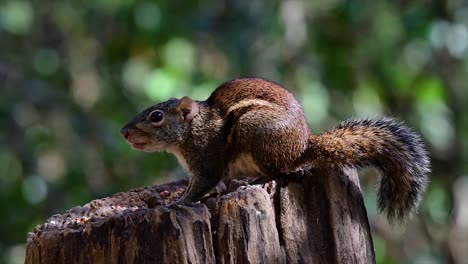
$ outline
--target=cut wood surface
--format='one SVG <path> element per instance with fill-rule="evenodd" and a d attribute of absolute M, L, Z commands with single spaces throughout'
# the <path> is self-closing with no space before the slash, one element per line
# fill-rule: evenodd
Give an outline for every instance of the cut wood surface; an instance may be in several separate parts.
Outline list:
<path fill-rule="evenodd" d="M 280 185 L 273 181 L 260 185 L 249 185 L 241 181 L 225 181 L 221 190 L 190 206 L 168 205 L 180 196 L 189 181 L 184 180 L 163 185 L 135 189 L 91 202 L 83 206 L 74 207 L 62 215 L 54 215 L 28 235 L 27 242 L 26 263 L 374 263 L 375 259 L 370 231 L 356 170 L 340 170 L 318 171 Z"/>

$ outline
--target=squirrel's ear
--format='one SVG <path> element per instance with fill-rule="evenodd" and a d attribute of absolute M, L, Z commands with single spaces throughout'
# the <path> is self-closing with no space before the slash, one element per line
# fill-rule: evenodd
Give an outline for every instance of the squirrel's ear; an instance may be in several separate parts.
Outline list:
<path fill-rule="evenodd" d="M 188 97 L 184 96 L 179 102 L 176 108 L 177 114 L 178 112 L 185 121 L 190 121 L 198 114 L 199 110 L 198 104 Z"/>

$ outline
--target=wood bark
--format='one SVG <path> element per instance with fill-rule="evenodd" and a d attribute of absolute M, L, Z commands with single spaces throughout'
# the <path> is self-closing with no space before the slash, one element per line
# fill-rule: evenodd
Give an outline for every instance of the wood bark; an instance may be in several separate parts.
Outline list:
<path fill-rule="evenodd" d="M 356 171 L 351 169 L 341 170 L 331 170 L 310 172 L 295 180 L 280 184 L 272 181 L 262 185 L 251 185 L 238 181 L 224 181 L 225 186 L 199 203 L 188 206 L 166 205 L 180 196 L 187 184 L 187 180 L 156 186 L 135 189 L 106 198 L 93 201 L 83 206 L 74 207 L 62 215 L 54 215 L 28 235 L 27 242 L 26 263 L 375 263 L 375 258 L 369 226 Z"/>

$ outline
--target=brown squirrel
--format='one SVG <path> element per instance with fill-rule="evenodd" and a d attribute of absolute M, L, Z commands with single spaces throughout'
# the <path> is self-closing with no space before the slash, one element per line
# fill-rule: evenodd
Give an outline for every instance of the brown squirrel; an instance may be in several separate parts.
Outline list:
<path fill-rule="evenodd" d="M 158 151 L 172 152 L 191 177 L 188 188 L 178 202 L 184 204 L 195 202 L 206 194 L 224 177 L 250 176 L 277 179 L 303 167 L 312 167 L 343 166 L 354 167 L 373 166 L 380 170 L 382 175 L 378 187 L 378 204 L 380 209 L 386 212 L 389 220 L 403 220 L 416 210 L 428 183 L 427 174 L 430 170 L 430 162 L 423 143 L 419 136 L 399 121 L 391 118 L 373 119 L 351 119 L 340 124 L 334 129 L 318 135 L 312 134 L 307 125 L 302 108 L 293 95 L 278 84 L 259 78 L 247 78 L 229 81 L 218 87 L 206 101 L 194 101 L 186 96 L 181 99 L 173 98 L 148 108 L 139 114 L 121 130 L 121 134 L 133 148 L 149 152 Z"/>

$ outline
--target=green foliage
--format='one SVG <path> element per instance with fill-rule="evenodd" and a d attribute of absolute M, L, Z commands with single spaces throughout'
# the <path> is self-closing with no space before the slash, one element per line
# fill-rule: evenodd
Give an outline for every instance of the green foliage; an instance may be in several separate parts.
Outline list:
<path fill-rule="evenodd" d="M 0 200 L 3 223 L 0 227 L 0 263 L 18 263 L 23 261 L 26 234 L 52 214 L 61 213 L 73 206 L 135 187 L 165 182 L 185 176 L 175 159 L 168 154 L 147 154 L 132 150 L 119 136 L 119 129 L 140 110 L 156 102 L 186 95 L 203 100 L 223 81 L 243 76 L 260 76 L 279 82 L 295 93 L 303 105 L 313 132 L 320 132 L 353 115 L 393 115 L 406 121 L 424 136 L 433 160 L 432 183 L 419 215 L 400 232 L 395 232 L 372 208 L 369 212 L 373 228 L 378 263 L 414 263 L 464 261 L 468 259 L 460 245 L 466 245 L 468 236 L 455 236 L 467 230 L 466 207 L 468 184 L 461 184 L 468 174 L 468 91 L 467 86 L 468 6 L 461 1 L 375 1 L 353 0 L 308 1 L 300 0 L 274 1 L 185 1 L 151 0 L 46 1 L 6 0 L 0 4 Z M 362 179 L 363 186 L 373 187 L 375 175 L 366 173 Z M 374 188 L 366 188 L 366 201 L 374 200 Z"/>

